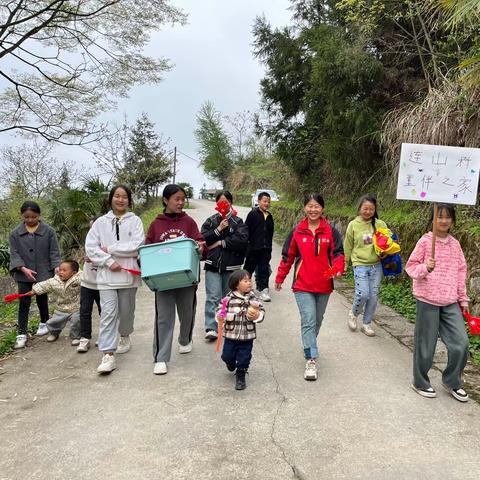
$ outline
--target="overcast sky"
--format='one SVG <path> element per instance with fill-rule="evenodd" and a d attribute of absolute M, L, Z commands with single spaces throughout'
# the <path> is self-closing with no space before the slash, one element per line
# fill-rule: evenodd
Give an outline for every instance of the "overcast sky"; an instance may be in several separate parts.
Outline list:
<path fill-rule="evenodd" d="M 162 31 L 155 32 L 147 49 L 149 55 L 169 58 L 174 67 L 171 71 L 166 73 L 162 82 L 154 86 L 138 86 L 131 91 L 130 98 L 119 102 L 117 111 L 106 116 L 110 119 L 117 119 L 120 124 L 125 113 L 131 124 L 145 111 L 154 123 L 158 132 L 171 139 L 171 145 L 193 158 L 198 158 L 196 142 L 194 136 L 195 118 L 201 104 L 210 99 L 222 114 L 230 115 L 245 110 L 257 111 L 259 103 L 259 82 L 263 75 L 263 67 L 252 55 L 252 27 L 256 16 L 264 14 L 271 25 L 280 27 L 289 24 L 291 13 L 287 10 L 290 5 L 289 0 L 171 0 L 172 4 L 181 8 L 188 14 L 188 24 L 183 26 L 164 26 Z M 196 196 L 204 181 L 209 188 L 215 184 L 206 178 L 196 162 L 179 153 L 179 170 L 176 181 L 187 181 L 194 186 Z M 96 165 L 89 153 L 78 147 L 57 147 L 56 152 L 57 158 L 65 159 L 69 158 L 91 169 Z M 18 143 L 18 139 L 3 135 L 0 139 L 2 143 Z"/>

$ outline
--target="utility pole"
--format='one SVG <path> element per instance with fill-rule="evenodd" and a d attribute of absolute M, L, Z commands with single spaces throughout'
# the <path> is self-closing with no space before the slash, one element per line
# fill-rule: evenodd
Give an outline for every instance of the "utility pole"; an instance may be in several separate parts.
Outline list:
<path fill-rule="evenodd" d="M 172 183 L 175 184 L 176 170 L 176 158 L 177 148 L 175 145 L 174 150 L 173 168 L 173 174 Z"/>

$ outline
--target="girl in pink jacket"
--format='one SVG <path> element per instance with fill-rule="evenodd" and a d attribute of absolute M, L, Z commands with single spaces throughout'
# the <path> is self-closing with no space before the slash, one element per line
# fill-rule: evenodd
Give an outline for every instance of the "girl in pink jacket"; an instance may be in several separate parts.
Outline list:
<path fill-rule="evenodd" d="M 427 233 L 419 240 L 406 265 L 406 272 L 413 280 L 413 293 L 417 301 L 417 308 L 414 341 L 413 376 L 412 388 L 419 394 L 425 397 L 436 397 L 436 393 L 429 380 L 428 373 L 432 365 L 438 334 L 448 350 L 448 362 L 442 376 L 442 384 L 454 398 L 462 402 L 468 401 L 468 395 L 462 388 L 462 374 L 468 358 L 468 339 L 461 310 L 468 310 L 468 298 L 466 292 L 466 277 L 467 267 L 464 255 L 459 243 L 449 232 L 455 221 L 455 208 L 449 204 L 438 204 L 437 232 L 435 246 L 435 259 L 432 258 L 432 232 Z"/>

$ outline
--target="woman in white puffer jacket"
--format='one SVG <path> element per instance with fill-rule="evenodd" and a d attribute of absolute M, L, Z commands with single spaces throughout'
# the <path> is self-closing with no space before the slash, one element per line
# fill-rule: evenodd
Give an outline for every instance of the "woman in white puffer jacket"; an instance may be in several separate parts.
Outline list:
<path fill-rule="evenodd" d="M 97 274 L 97 284 L 100 292 L 101 314 L 98 346 L 103 355 L 102 361 L 97 370 L 100 373 L 109 373 L 116 368 L 115 353 L 126 353 L 130 348 L 130 335 L 133 331 L 136 291 L 142 280 L 124 269 L 138 269 L 138 249 L 144 242 L 144 231 L 141 219 L 133 213 L 128 211 L 132 201 L 132 194 L 130 189 L 123 185 L 117 185 L 110 191 L 109 202 L 111 209 L 108 213 L 95 221 L 87 236 L 85 245 L 86 253 L 94 265 L 98 267 Z M 120 343 L 117 337 L 120 333 Z"/>

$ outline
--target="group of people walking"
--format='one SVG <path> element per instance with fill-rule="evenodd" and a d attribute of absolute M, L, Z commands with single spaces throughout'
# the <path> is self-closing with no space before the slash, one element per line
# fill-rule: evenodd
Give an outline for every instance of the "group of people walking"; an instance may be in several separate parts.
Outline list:
<path fill-rule="evenodd" d="M 138 250 L 141 245 L 159 243 L 181 237 L 196 240 L 204 262 L 206 298 L 204 314 L 205 340 L 217 340 L 219 323 L 224 323 L 224 343 L 222 358 L 228 370 L 236 373 L 235 389 L 246 388 L 245 374 L 250 365 L 257 324 L 265 318 L 264 303 L 270 301 L 269 281 L 274 219 L 269 210 L 271 197 L 265 191 L 258 196 L 258 207 L 251 210 L 243 222 L 233 207 L 233 195 L 227 191 L 220 192 L 215 199 L 228 205 L 228 211 L 211 215 L 199 229 L 195 221 L 184 211 L 186 195 L 182 187 L 172 184 L 166 186 L 162 194 L 164 209 L 151 224 L 145 237 L 141 219 L 131 211 L 132 195 L 128 186 L 118 185 L 109 192 L 110 211 L 93 221 L 85 242 L 85 261 L 82 273 L 76 261 L 61 260 L 55 232 L 40 219 L 40 209 L 35 202 L 25 202 L 21 208 L 22 222 L 10 235 L 11 271 L 18 284 L 18 292 L 28 294 L 20 299 L 16 348 L 26 347 L 30 296 L 36 296 L 41 322 L 36 335 L 48 334 L 47 341 L 56 341 L 67 321 L 71 322 L 70 336 L 79 353 L 89 351 L 92 334 L 92 309 L 96 302 L 100 315 L 98 346 L 103 358 L 97 369 L 98 373 L 110 373 L 116 368 L 116 354 L 129 352 L 134 323 L 136 293 L 141 279 L 130 272 L 139 268 Z M 279 291 L 293 266 L 294 272 L 292 288 L 299 312 L 305 365 L 304 378 L 310 381 L 317 379 L 318 337 L 334 282 L 333 278 L 342 276 L 351 262 L 355 281 L 355 296 L 345 321 L 352 333 L 358 329 L 358 318 L 363 312 L 361 330 L 368 338 L 376 335 L 372 326 L 382 274 L 381 259 L 375 251 L 372 240 L 377 229 L 387 225 L 379 219 L 375 197 L 366 195 L 360 199 L 357 215 L 348 225 L 344 241 L 341 234 L 324 216 L 325 202 L 320 194 L 305 195 L 303 205 L 304 217 L 293 229 L 285 241 L 275 280 L 275 289 Z M 436 257 L 431 256 L 431 232 L 420 239 L 406 264 L 406 271 L 413 279 L 413 289 L 417 302 L 412 389 L 424 397 L 437 396 L 427 374 L 432 365 L 438 333 L 447 347 L 450 359 L 443 374 L 443 385 L 458 401 L 468 401 L 468 395 L 462 388 L 462 373 L 468 357 L 468 342 L 461 310 L 469 309 L 466 291 L 466 262 L 459 243 L 449 233 L 456 219 L 453 205 L 440 204 L 437 222 Z M 171 357 L 176 310 L 179 320 L 179 354 L 192 352 L 192 339 L 197 303 L 197 285 L 155 293 L 155 312 L 153 348 L 154 374 L 166 375 Z M 49 319 L 47 294 L 55 292 L 57 299 L 55 314 Z M 256 283 L 256 293 L 251 280 L 254 274 Z"/>

